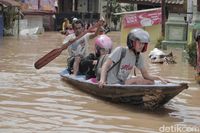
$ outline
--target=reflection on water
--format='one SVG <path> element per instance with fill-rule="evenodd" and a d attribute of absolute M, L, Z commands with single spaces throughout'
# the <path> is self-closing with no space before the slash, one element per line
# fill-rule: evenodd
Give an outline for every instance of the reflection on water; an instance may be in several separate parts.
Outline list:
<path fill-rule="evenodd" d="M 152 112 L 125 105 L 120 105 L 101 100 L 78 90 L 62 81 L 58 73 L 66 66 L 66 50 L 57 58 L 49 64 L 40 70 L 33 69 L 33 64 L 38 58 L 55 48 L 61 46 L 62 42 L 63 36 L 57 33 L 51 32 L 53 33 L 46 33 L 38 36 L 17 38 L 13 37 L 5 37 L 0 46 L 0 105 L 0 132 L 62 132 L 79 132 L 83 133 L 126 132 L 146 132 L 151 133 L 159 132 L 159 128 L 164 125 L 167 126 L 172 126 L 176 124 L 182 124 L 187 127 L 192 126 L 190 125 L 200 126 L 200 105 L 198 101 L 200 93 L 199 86 L 194 80 L 195 70 L 186 63 L 182 61 L 180 51 L 175 51 L 178 60 L 178 64 L 169 65 L 165 64 L 149 64 L 149 69 L 150 73 L 159 75 L 174 80 L 188 82 L 189 84 L 189 89 L 185 90 L 160 109 Z M 119 35 L 118 33 L 109 33 L 115 42 Z"/>

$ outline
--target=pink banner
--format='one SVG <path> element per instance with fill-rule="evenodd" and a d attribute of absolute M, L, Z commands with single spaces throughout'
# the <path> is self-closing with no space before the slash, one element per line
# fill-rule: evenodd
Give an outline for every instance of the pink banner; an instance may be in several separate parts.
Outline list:
<path fill-rule="evenodd" d="M 55 1 L 57 0 L 22 0 L 21 3 L 22 1 L 21 9 L 24 11 L 42 11 L 55 12 Z"/>
<path fill-rule="evenodd" d="M 32 10 L 33 11 L 38 10 L 38 0 L 23 0 L 22 3 L 22 8 L 21 6 L 22 10 Z"/>
<path fill-rule="evenodd" d="M 135 13 L 125 15 L 123 19 L 123 22 L 124 28 L 135 27 L 139 27 L 150 26 L 158 24 L 162 23 L 161 22 L 161 9 L 159 8 L 160 9 L 156 8 L 158 9 L 147 11 L 143 11 Z"/>
<path fill-rule="evenodd" d="M 40 10 L 49 11 L 55 12 L 55 5 L 54 7 L 55 0 L 40 0 Z"/>

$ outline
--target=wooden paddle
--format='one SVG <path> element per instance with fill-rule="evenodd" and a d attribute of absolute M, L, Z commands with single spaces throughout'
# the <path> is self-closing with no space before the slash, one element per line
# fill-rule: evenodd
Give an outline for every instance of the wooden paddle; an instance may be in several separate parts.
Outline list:
<path fill-rule="evenodd" d="M 67 49 L 68 47 L 69 46 L 82 37 L 87 33 L 92 31 L 90 30 L 96 27 L 96 25 L 92 27 L 81 34 L 73 40 L 68 42 L 68 43 L 63 45 L 62 47 L 54 49 L 45 55 L 35 62 L 34 67 L 37 69 L 39 69 L 46 65 L 57 57 L 61 54 L 63 50 Z"/>

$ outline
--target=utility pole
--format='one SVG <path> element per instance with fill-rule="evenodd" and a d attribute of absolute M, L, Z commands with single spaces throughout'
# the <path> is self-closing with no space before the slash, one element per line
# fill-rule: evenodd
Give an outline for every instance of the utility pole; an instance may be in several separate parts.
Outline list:
<path fill-rule="evenodd" d="M 107 0 L 106 11 L 106 22 L 110 28 L 110 16 L 111 18 L 110 13 L 110 5 L 111 1 L 109 0 Z"/>
<path fill-rule="evenodd" d="M 41 7 L 40 0 L 38 0 L 38 10 L 42 10 L 40 9 Z"/>
<path fill-rule="evenodd" d="M 75 0 L 72 0 L 72 10 L 74 13 L 75 9 Z"/>
<path fill-rule="evenodd" d="M 17 33 L 19 39 L 20 29 L 20 19 L 19 21 L 20 17 L 21 14 L 20 13 L 20 8 L 18 7 L 17 6 L 18 10 L 18 21 L 17 19 L 18 24 L 18 28 Z"/>
<path fill-rule="evenodd" d="M 165 0 L 162 0 L 161 3 L 162 17 L 162 24 L 161 22 L 162 26 L 162 29 L 161 27 L 162 33 L 163 38 L 165 35 L 165 20 L 166 22 L 165 18 L 166 19 L 165 15 L 166 13 L 165 8 L 166 10 L 166 5 Z"/>

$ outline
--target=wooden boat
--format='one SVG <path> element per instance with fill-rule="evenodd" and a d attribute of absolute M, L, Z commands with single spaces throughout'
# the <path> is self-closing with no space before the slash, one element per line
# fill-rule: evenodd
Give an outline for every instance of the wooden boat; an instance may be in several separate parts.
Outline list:
<path fill-rule="evenodd" d="M 130 104 L 137 105 L 143 108 L 152 110 L 162 106 L 185 89 L 189 88 L 188 87 L 187 83 L 174 83 L 162 84 L 158 82 L 156 84 L 152 85 L 121 85 L 117 84 L 113 85 L 106 85 L 102 88 L 99 88 L 97 84 L 89 80 L 85 80 L 85 76 L 81 75 L 76 76 L 76 77 L 69 75 L 68 71 L 64 69 L 60 74 L 63 79 L 64 80 L 71 84 L 75 86 L 75 88 L 79 89 L 86 92 L 113 102 L 126 103 Z"/>

